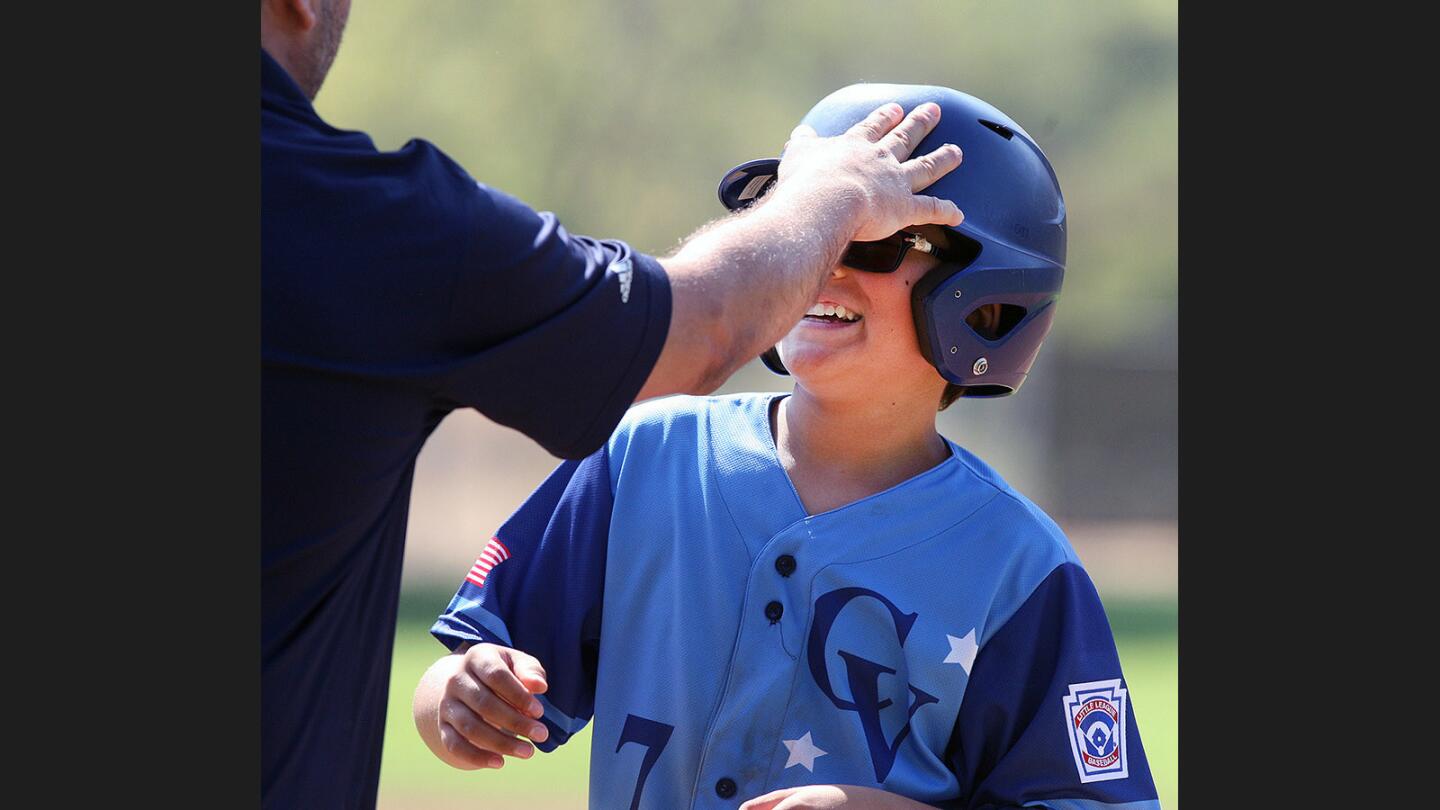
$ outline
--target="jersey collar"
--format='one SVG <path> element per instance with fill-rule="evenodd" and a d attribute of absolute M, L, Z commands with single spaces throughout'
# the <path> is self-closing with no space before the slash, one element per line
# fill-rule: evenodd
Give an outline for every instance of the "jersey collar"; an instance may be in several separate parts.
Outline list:
<path fill-rule="evenodd" d="M 261 47 L 261 98 L 262 108 L 267 107 L 283 111 L 294 116 L 314 121 L 321 122 L 310 101 L 285 69 Z"/>
<path fill-rule="evenodd" d="M 709 441 L 720 492 L 741 536 L 755 554 L 777 535 L 804 527 L 807 533 L 826 534 L 827 558 L 835 562 L 875 555 L 876 550 L 895 550 L 927 539 L 967 519 L 1000 492 L 996 487 L 980 480 L 961 459 L 961 450 L 947 439 L 950 455 L 936 466 L 886 490 L 818 515 L 808 515 L 780 462 L 770 430 L 769 411 L 771 403 L 786 393 L 752 394 L 741 399 L 738 407 L 712 410 Z"/>

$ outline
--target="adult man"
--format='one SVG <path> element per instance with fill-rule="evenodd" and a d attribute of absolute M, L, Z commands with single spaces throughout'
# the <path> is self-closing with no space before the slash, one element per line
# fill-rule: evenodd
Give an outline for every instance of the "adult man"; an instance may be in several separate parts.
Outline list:
<path fill-rule="evenodd" d="M 321 121 L 310 104 L 332 63 L 348 12 L 349 0 L 262 0 L 262 802 L 271 807 L 366 807 L 374 805 L 406 517 L 415 458 L 429 433 L 456 407 L 471 407 L 526 434 L 556 455 L 579 459 L 599 448 L 632 401 L 672 393 L 708 393 L 797 322 L 848 241 L 882 239 L 908 223 L 958 224 L 962 215 L 953 204 L 914 194 L 959 164 L 959 149 L 949 145 L 912 161 L 909 153 L 939 119 L 938 107 L 885 105 L 845 136 L 821 139 L 804 127 L 792 134 L 775 188 L 752 212 L 703 228 L 672 256 L 654 260 L 619 242 L 571 235 L 549 214 L 538 214 L 513 197 L 478 183 L 434 146 L 417 140 L 392 153 L 380 153 L 365 134 L 338 130 Z"/>

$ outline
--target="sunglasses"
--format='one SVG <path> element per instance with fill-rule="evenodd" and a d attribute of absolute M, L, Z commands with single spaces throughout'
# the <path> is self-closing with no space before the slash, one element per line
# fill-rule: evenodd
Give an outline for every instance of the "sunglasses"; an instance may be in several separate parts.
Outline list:
<path fill-rule="evenodd" d="M 957 261 L 960 257 L 935 245 L 920 234 L 904 231 L 900 231 L 883 240 L 863 242 L 851 242 L 840 260 L 842 264 L 853 269 L 874 273 L 892 273 L 900 266 L 907 252 L 912 248 L 935 257 L 943 261 Z"/>

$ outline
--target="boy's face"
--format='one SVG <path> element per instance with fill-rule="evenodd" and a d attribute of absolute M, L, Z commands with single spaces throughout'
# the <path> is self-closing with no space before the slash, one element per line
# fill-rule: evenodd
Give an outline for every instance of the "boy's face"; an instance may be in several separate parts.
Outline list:
<path fill-rule="evenodd" d="M 915 249 L 907 251 L 900 268 L 889 274 L 864 272 L 837 264 L 817 298 L 817 305 L 841 306 L 851 320 L 807 314 L 778 345 L 781 359 L 794 378 L 811 393 L 824 398 L 828 394 L 850 399 L 860 395 L 880 396 L 905 394 L 937 404 L 946 382 L 920 352 L 911 311 L 911 290 L 924 274 L 939 263 L 936 258 Z M 943 229 L 937 226 L 914 226 L 906 230 L 920 234 L 937 245 L 947 244 Z"/>

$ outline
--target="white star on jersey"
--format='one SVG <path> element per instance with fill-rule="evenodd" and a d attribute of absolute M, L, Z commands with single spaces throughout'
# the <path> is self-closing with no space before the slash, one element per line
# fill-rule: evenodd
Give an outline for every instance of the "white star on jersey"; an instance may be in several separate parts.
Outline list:
<path fill-rule="evenodd" d="M 959 663 L 969 675 L 978 651 L 976 640 L 975 630 L 972 628 L 962 639 L 946 634 L 950 647 L 950 651 L 942 663 Z"/>
<path fill-rule="evenodd" d="M 782 740 L 789 751 L 789 757 L 785 766 L 786 769 L 796 765 L 802 765 L 809 771 L 813 773 L 814 759 L 828 754 L 813 744 L 811 733 L 807 731 L 802 737 L 796 740 Z"/>

